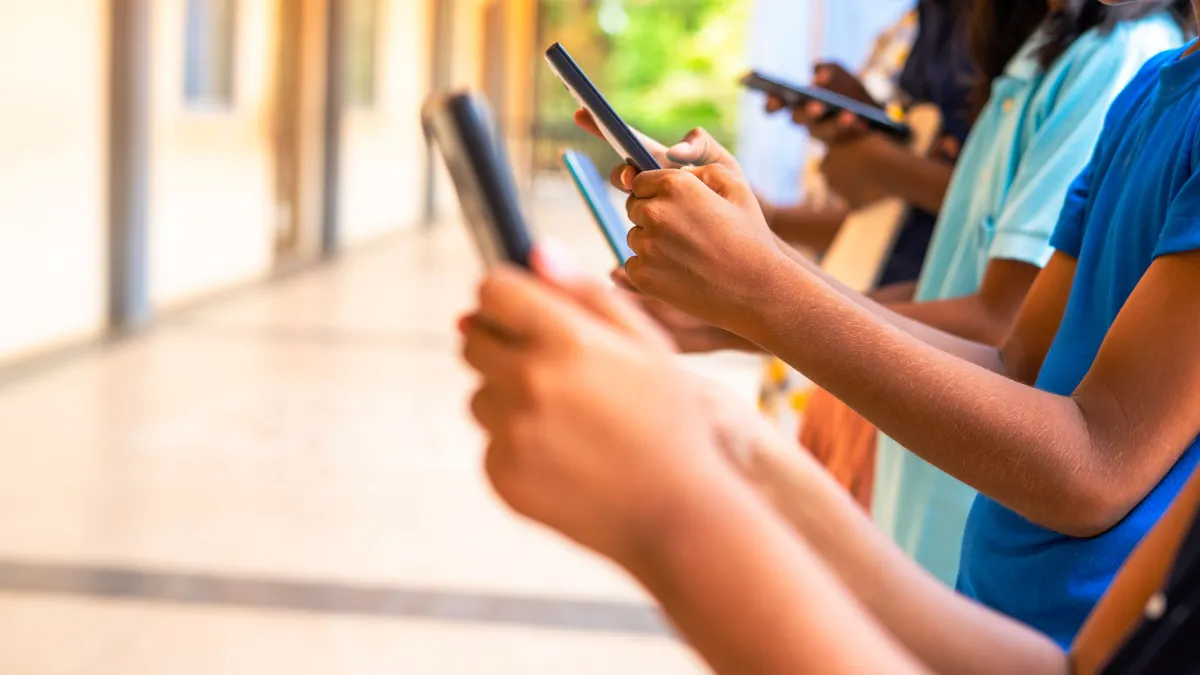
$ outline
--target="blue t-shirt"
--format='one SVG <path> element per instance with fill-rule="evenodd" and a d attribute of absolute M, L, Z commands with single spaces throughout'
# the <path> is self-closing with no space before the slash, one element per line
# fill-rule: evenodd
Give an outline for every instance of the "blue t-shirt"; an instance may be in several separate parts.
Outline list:
<path fill-rule="evenodd" d="M 1077 270 L 1061 324 L 1042 367 L 1035 387 L 1064 397 L 1073 393 L 1091 366 L 1111 326 L 1137 284 L 1156 258 L 1200 248 L 1200 54 L 1182 58 L 1183 48 L 1154 57 L 1114 102 L 1091 163 L 1072 186 L 1051 245 L 1077 260 Z M 1088 539 L 1071 538 L 1036 525 L 987 497 L 978 497 L 968 518 L 958 587 L 965 594 L 1045 632 L 1064 647 L 1068 645 L 1129 554 L 1167 509 L 1200 460 L 1200 441 L 1194 441 L 1160 483 L 1121 523 L 1103 535 Z"/>
<path fill-rule="evenodd" d="M 1053 254 L 1050 242 L 1071 184 L 1091 158 L 1102 131 L 1109 106 L 1147 62 L 1164 49 L 1177 47 L 1185 41 L 1177 23 L 1164 13 L 1121 23 L 1110 30 L 1092 29 L 1080 36 L 1049 68 L 1042 68 L 1039 53 L 1047 37 L 1039 30 L 1008 63 L 1004 74 L 993 81 L 992 94 L 964 147 L 942 207 L 938 224 L 918 286 L 916 300 L 921 303 L 976 294 L 992 260 L 1012 260 L 1043 268 Z M 966 521 L 976 493 L 885 435 L 879 434 L 872 511 L 876 524 L 915 560 L 949 586 L 956 582 Z"/>

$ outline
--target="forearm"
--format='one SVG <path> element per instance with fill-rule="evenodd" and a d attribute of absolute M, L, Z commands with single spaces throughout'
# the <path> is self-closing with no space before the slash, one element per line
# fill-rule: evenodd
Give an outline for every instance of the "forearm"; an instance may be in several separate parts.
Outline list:
<path fill-rule="evenodd" d="M 885 192 L 901 199 L 911 205 L 931 213 L 940 212 L 953 174 L 953 167 L 943 162 L 919 156 L 893 143 L 879 139 L 881 150 L 873 154 L 874 160 L 864 168 L 878 187 Z"/>
<path fill-rule="evenodd" d="M 995 347 L 961 337 L 928 325 L 893 310 L 855 291 L 827 273 L 781 240 L 779 247 L 790 259 L 804 270 L 820 279 L 841 296 L 882 321 L 903 331 L 928 345 L 997 373 L 1005 373 L 1006 369 L 998 351 Z M 763 345 L 769 352 L 771 347 Z"/>
<path fill-rule="evenodd" d="M 863 672 L 915 673 L 924 671 L 870 618 L 816 556 L 736 476 L 728 476 L 737 487 L 706 490 L 708 497 L 689 507 L 667 533 L 646 546 L 643 552 L 622 562 L 661 604 L 678 628 L 718 674 L 858 673 Z"/>
<path fill-rule="evenodd" d="M 834 204 L 818 205 L 806 202 L 796 206 L 772 208 L 768 215 L 768 224 L 779 237 L 795 246 L 810 250 L 817 254 L 825 252 L 838 234 L 847 214 L 846 208 L 842 205 Z"/>
<path fill-rule="evenodd" d="M 951 299 L 926 302 L 908 302 L 889 304 L 889 309 L 903 316 L 944 332 L 984 345 L 1000 345 L 1012 327 L 1010 314 L 994 311 L 988 307 L 978 294 Z"/>
<path fill-rule="evenodd" d="M 1066 656 L 1052 641 L 1024 626 L 960 596 L 927 574 L 882 535 L 834 479 L 792 445 L 766 441 L 745 453 L 739 463 L 744 474 L 838 576 L 863 605 L 882 625 L 926 666 L 939 673 L 992 675 L 1019 672 L 1031 675 L 1066 674 Z"/>
<path fill-rule="evenodd" d="M 1033 389 L 945 351 L 898 328 L 792 264 L 782 260 L 763 273 L 763 295 L 776 301 L 742 309 L 729 327 L 771 351 L 855 409 L 885 433 L 937 467 L 1039 524 L 1069 534 L 1088 537 L 1111 526 L 1115 515 L 1106 487 L 1119 463 L 1097 450 L 1082 411 L 1073 399 Z"/>

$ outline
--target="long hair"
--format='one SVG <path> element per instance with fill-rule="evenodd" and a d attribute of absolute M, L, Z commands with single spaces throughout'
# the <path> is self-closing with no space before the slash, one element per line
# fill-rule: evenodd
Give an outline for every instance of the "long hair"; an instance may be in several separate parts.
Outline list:
<path fill-rule="evenodd" d="M 1049 68 L 1084 33 L 1094 28 L 1110 31 L 1121 22 L 1139 19 L 1161 11 L 1167 11 L 1187 35 L 1194 33 L 1191 0 L 1147 0 L 1129 5 L 1109 6 L 1095 0 L 1063 0 L 1061 10 L 1050 12 L 1047 0 L 976 0 L 969 19 L 968 32 L 968 47 L 978 75 L 969 101 L 975 116 L 981 111 L 991 94 L 992 81 L 1003 73 L 1006 66 L 1038 28 L 1044 25 L 1046 39 L 1039 49 L 1038 58 L 1042 68 Z"/>

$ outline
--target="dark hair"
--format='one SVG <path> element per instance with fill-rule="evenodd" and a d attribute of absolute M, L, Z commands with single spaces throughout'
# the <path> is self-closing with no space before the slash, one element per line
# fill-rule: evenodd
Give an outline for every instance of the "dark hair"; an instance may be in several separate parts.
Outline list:
<path fill-rule="evenodd" d="M 1061 9 L 1050 13 L 1047 0 L 975 0 L 968 28 L 968 47 L 976 68 L 976 80 L 970 101 L 975 116 L 981 111 L 991 94 L 992 81 L 1003 73 L 1008 63 L 1040 26 L 1045 25 L 1046 40 L 1038 54 L 1041 67 L 1047 68 L 1063 55 L 1082 34 L 1094 28 L 1109 32 L 1120 22 L 1139 19 L 1164 10 L 1177 21 L 1186 34 L 1194 33 L 1191 0 L 1147 0 L 1124 6 L 1108 6 L 1096 0 L 1063 0 Z"/>

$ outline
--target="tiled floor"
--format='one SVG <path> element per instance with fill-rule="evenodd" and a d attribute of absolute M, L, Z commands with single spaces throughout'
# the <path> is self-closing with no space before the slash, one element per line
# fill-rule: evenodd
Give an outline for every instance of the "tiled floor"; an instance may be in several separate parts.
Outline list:
<path fill-rule="evenodd" d="M 0 675 L 283 673 L 696 673 L 699 665 L 662 627 L 642 593 L 615 569 L 508 515 L 490 494 L 477 468 L 481 441 L 463 411 L 472 380 L 456 360 L 453 318 L 468 306 L 478 265 L 460 227 L 450 222 L 433 233 L 403 235 L 346 255 L 339 263 L 237 294 L 169 320 L 142 337 L 0 381 Z M 556 191 L 543 197 L 540 222 L 579 252 L 584 265 L 601 273 L 610 263 L 602 242 L 573 200 Z M 751 395 L 753 367 L 743 359 L 719 357 L 695 365 Z"/>

